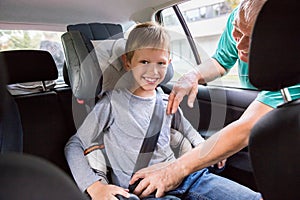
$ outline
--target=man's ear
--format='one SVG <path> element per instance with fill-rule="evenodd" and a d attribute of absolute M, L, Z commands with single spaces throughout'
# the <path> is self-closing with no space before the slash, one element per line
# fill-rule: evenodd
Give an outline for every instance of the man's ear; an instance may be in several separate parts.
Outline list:
<path fill-rule="evenodd" d="M 128 64 L 128 60 L 126 55 L 124 53 L 121 57 L 123 66 L 126 71 L 130 71 L 130 66 Z"/>

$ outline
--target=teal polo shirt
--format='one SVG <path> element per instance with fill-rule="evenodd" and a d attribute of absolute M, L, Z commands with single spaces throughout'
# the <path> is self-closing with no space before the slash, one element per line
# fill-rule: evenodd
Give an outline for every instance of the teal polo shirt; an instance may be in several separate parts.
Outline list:
<path fill-rule="evenodd" d="M 237 13 L 237 8 L 235 8 L 229 16 L 225 29 L 219 40 L 218 46 L 216 52 L 212 57 L 218 61 L 220 65 L 222 65 L 226 70 L 230 70 L 237 61 L 238 63 L 238 73 L 241 84 L 243 88 L 257 89 L 250 83 L 249 78 L 249 71 L 248 64 L 239 59 L 238 55 L 238 51 L 236 47 L 236 42 L 232 35 L 233 28 L 233 24 L 232 24 Z M 285 103 L 280 91 L 261 91 L 258 95 L 256 99 L 258 101 L 274 108 L 283 103 Z M 300 83 L 296 85 L 288 88 L 290 94 L 292 99 L 296 99 L 300 98 Z"/>

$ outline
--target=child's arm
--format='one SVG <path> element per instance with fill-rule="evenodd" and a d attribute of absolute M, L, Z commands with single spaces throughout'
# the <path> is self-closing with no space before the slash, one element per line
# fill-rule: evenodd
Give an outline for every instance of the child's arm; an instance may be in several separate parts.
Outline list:
<path fill-rule="evenodd" d="M 171 130 L 171 141 L 175 139 L 177 134 L 177 139 L 179 137 L 181 132 L 182 136 L 180 136 L 184 139 L 181 139 L 182 143 L 181 146 L 186 148 L 181 148 L 179 153 L 179 157 L 191 149 L 193 147 L 189 147 L 188 142 L 188 140 L 191 144 L 191 146 L 195 147 L 197 146 L 204 141 L 204 138 L 194 129 L 190 123 L 184 116 L 181 109 L 179 108 L 173 117 L 175 117 L 174 123 L 171 125 L 178 130 L 176 134 L 176 130 Z M 226 159 L 223 160 L 210 167 L 214 167 L 217 169 L 215 170 L 221 169 L 225 166 L 226 160 Z"/>
<path fill-rule="evenodd" d="M 124 198 L 129 198 L 130 196 L 129 192 L 128 194 L 128 189 L 126 189 L 113 185 L 108 184 L 104 184 L 98 181 L 94 183 L 87 188 L 87 192 L 93 200 L 105 200 L 116 199 L 115 195 L 120 195 L 126 197 Z"/>
<path fill-rule="evenodd" d="M 81 143 L 80 139 L 75 135 L 70 138 L 65 148 L 65 155 L 71 171 L 74 178 L 78 186 L 82 192 L 86 191 L 87 187 L 99 180 L 104 183 L 107 183 L 107 179 L 105 174 L 104 172 L 100 174 L 94 171 L 89 164 L 87 159 L 84 155 L 84 150 Z"/>
<path fill-rule="evenodd" d="M 99 180 L 104 183 L 107 183 L 106 172 L 106 168 L 105 161 L 104 157 L 102 158 L 104 166 L 101 170 L 96 172 L 89 164 L 87 157 L 84 155 L 84 151 L 89 148 L 99 143 L 103 137 L 103 130 L 111 124 L 111 116 L 110 118 L 111 109 L 109 100 L 106 98 L 102 98 L 104 99 L 99 100 L 92 111 L 89 114 L 74 136 L 72 136 L 66 145 L 65 150 L 65 155 L 73 176 L 80 190 L 84 192 L 88 187 L 94 183 Z"/>
<path fill-rule="evenodd" d="M 176 130 L 182 134 L 183 138 L 185 138 L 190 142 L 193 147 L 197 146 L 201 143 L 204 142 L 204 139 L 199 133 L 184 116 L 181 109 L 179 107 L 177 111 L 173 116 L 171 127 L 172 128 Z"/>

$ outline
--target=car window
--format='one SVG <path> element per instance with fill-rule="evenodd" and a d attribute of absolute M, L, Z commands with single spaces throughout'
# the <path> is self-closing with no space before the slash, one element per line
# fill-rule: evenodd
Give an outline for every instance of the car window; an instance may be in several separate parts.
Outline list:
<path fill-rule="evenodd" d="M 164 25 L 167 29 L 168 30 L 171 37 L 171 57 L 174 70 L 174 75 L 171 81 L 175 81 L 179 79 L 182 75 L 191 69 L 196 65 L 196 61 L 186 36 L 182 27 L 180 24 L 179 20 L 176 16 L 175 12 L 172 7 L 167 9 L 163 10 L 161 14 L 163 18 L 162 20 Z"/>
<path fill-rule="evenodd" d="M 59 77 L 56 81 L 56 84 L 63 84 L 64 82 L 62 70 L 63 69 L 64 61 L 65 60 L 61 42 L 61 36 L 63 32 L 38 31 L 29 30 L 0 30 L 0 51 L 9 50 L 35 49 L 39 49 L 49 51 L 53 57 L 57 67 L 59 75 Z"/>
<path fill-rule="evenodd" d="M 177 5 L 180 11 L 194 40 L 200 56 L 201 63 L 213 55 L 217 47 L 218 41 L 224 29 L 229 14 L 238 4 L 240 0 L 194 0 Z M 177 80 L 181 75 L 194 67 L 196 63 L 186 36 L 173 8 L 167 8 L 161 12 L 161 16 L 163 25 L 173 32 L 175 32 L 181 37 L 173 37 L 172 44 L 174 50 L 177 55 L 174 55 L 172 61 L 176 75 L 173 79 L 173 81 Z M 237 63 L 228 73 L 227 75 L 208 83 L 208 85 L 214 85 L 236 87 L 241 87 L 238 75 Z"/>

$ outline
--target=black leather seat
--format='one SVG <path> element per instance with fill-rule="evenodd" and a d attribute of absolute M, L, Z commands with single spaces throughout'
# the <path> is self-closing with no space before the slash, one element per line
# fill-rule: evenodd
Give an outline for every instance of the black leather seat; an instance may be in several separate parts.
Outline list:
<path fill-rule="evenodd" d="M 300 99 L 289 100 L 289 93 L 285 88 L 300 83 L 300 69 L 299 65 L 300 61 L 299 50 L 300 42 L 299 38 L 300 32 L 300 24 L 299 20 L 300 14 L 298 7 L 299 3 L 295 0 L 278 1 L 272 0 L 266 2 L 259 15 L 253 32 L 252 39 L 249 66 L 249 73 L 252 84 L 260 89 L 274 91 L 281 90 L 284 98 L 286 102 L 267 114 L 260 120 L 257 123 L 252 130 L 249 142 L 249 147 L 251 159 L 258 188 L 265 200 L 300 199 L 299 185 L 300 181 Z"/>
<path fill-rule="evenodd" d="M 9 153 L 0 155 L 0 170 L 1 174 L 0 181 L 0 199 L 15 200 L 61 200 L 88 200 L 81 192 L 70 177 L 57 167 L 48 161 L 44 159 L 32 155 L 24 154 Z"/>
<path fill-rule="evenodd" d="M 0 67 L 0 94 L 1 98 L 0 105 L 0 153 L 13 152 L 22 152 L 23 148 L 23 134 L 21 122 L 18 108 L 15 102 L 12 97 L 8 93 L 6 86 L 6 82 L 7 76 L 5 67 Z"/>
<path fill-rule="evenodd" d="M 23 136 L 23 152 L 26 153 L 42 157 L 52 162 L 67 172 L 69 172 L 69 168 L 65 159 L 64 152 L 64 147 L 70 136 L 75 133 L 69 131 L 61 103 L 56 91 L 52 88 L 42 88 L 40 90 L 29 93 L 13 96 L 9 96 L 14 99 L 18 106 L 22 124 Z M 53 58 L 49 52 L 37 50 L 17 50 L 13 51 L 4 51 L 0 52 L 0 66 L 7 70 L 7 83 L 12 84 L 30 82 L 43 82 L 51 80 L 56 80 L 58 76 L 58 72 Z"/>

